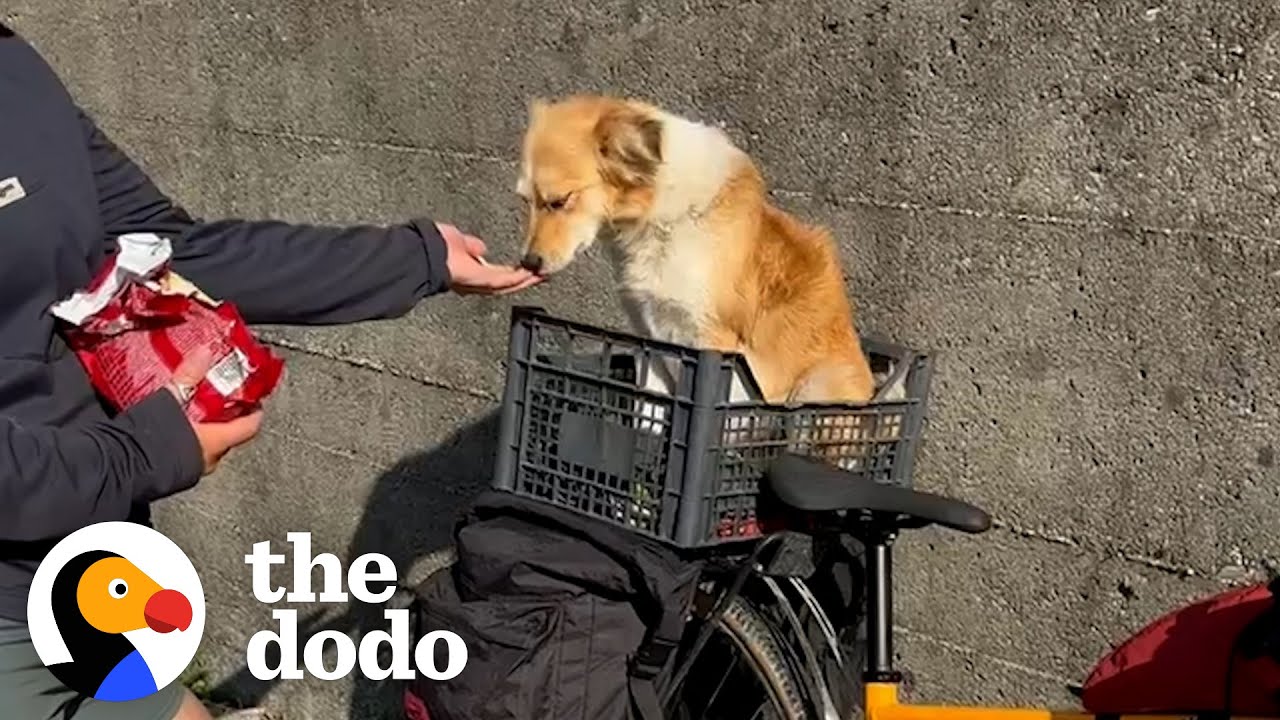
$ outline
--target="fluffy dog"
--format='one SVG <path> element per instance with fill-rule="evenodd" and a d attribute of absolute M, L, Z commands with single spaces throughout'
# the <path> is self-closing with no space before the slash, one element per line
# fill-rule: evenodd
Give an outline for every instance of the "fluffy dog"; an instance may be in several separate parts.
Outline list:
<path fill-rule="evenodd" d="M 550 103 L 538 101 L 531 106 L 517 191 L 528 204 L 528 229 L 522 266 L 546 276 L 564 269 L 578 254 L 600 239 L 614 263 L 624 306 L 639 334 L 684 345 L 743 354 L 766 400 L 773 403 L 866 403 L 874 397 L 875 381 L 860 344 L 834 244 L 825 230 L 801 222 L 768 202 L 764 179 L 752 160 L 719 129 L 676 116 L 644 102 L 613 97 L 577 96 Z"/>

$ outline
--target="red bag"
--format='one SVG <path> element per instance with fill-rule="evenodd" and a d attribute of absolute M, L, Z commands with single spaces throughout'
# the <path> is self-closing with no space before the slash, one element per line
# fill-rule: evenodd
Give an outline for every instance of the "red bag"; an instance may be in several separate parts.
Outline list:
<path fill-rule="evenodd" d="M 1171 612 L 1148 625 L 1100 661 L 1085 682 L 1081 698 L 1086 710 L 1093 713 L 1188 713 L 1221 712 L 1280 717 L 1280 666 L 1273 647 L 1259 651 L 1268 641 L 1274 642 L 1279 614 L 1273 588 L 1261 585 L 1228 591 Z M 1227 702 L 1228 689 L 1231 696 L 1230 708 Z"/>
<path fill-rule="evenodd" d="M 202 347 L 214 362 L 186 405 L 186 414 L 194 422 L 222 422 L 249 413 L 276 388 L 284 363 L 254 338 L 233 305 L 214 301 L 167 267 L 172 248 L 167 240 L 146 233 L 120 236 L 119 251 L 86 289 L 53 306 L 52 313 L 67 323 L 63 335 L 84 366 L 96 390 L 116 409 L 125 409 L 170 383 L 181 362 Z"/>

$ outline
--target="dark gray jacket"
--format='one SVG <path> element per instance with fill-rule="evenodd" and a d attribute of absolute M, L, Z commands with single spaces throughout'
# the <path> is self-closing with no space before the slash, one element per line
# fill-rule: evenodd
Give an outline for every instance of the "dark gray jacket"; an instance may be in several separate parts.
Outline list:
<path fill-rule="evenodd" d="M 195 485 L 203 466 L 198 444 L 176 401 L 165 391 L 114 417 L 100 404 L 76 358 L 58 338 L 49 306 L 88 283 L 114 247 L 114 237 L 128 232 L 151 232 L 171 238 L 175 251 L 174 268 L 212 296 L 234 302 L 249 323 L 333 324 L 403 315 L 422 298 L 447 288 L 446 248 L 433 222 L 423 221 L 395 227 L 332 228 L 269 222 L 195 220 L 161 193 L 76 105 L 61 82 L 33 48 L 0 24 L 0 617 L 23 620 L 30 579 L 38 562 L 59 538 L 90 523 L 112 520 L 148 521 L 147 503 Z"/>

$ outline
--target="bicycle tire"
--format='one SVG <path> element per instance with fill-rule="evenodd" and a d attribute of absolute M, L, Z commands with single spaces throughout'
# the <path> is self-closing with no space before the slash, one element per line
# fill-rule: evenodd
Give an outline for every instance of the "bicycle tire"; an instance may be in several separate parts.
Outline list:
<path fill-rule="evenodd" d="M 788 653 L 778 641 L 767 620 L 740 596 L 732 600 L 717 621 L 717 627 L 727 635 L 749 661 L 753 671 L 765 687 L 771 698 L 779 720 L 804 720 L 811 717 L 806 696 L 793 671 L 794 660 L 788 660 Z"/>
<path fill-rule="evenodd" d="M 777 640 L 767 620 L 742 597 L 735 597 L 716 620 L 716 628 L 727 637 L 748 661 L 753 672 L 764 686 L 778 714 L 777 720 L 805 720 L 810 717 L 805 694 L 793 671 L 794 660 L 789 662 L 787 652 Z M 456 551 L 451 545 L 430 553 L 414 564 L 415 574 L 424 582 L 435 574 L 448 570 L 456 561 Z"/>
<path fill-rule="evenodd" d="M 422 558 L 412 563 L 410 573 L 414 585 L 424 582 L 436 573 L 446 569 L 453 565 L 457 560 L 456 549 L 450 545 L 431 552 Z"/>

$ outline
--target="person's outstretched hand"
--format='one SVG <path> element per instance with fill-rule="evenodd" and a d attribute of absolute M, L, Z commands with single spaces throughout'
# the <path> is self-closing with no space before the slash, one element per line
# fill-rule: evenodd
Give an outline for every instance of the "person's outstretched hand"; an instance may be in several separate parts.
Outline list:
<path fill-rule="evenodd" d="M 542 281 L 541 277 L 523 268 L 493 265 L 488 264 L 483 258 L 487 251 L 484 243 L 478 238 L 465 234 L 452 225 L 438 224 L 438 228 L 445 242 L 447 250 L 447 266 L 450 277 L 450 286 L 453 291 L 462 294 L 502 295 L 525 289 Z"/>
<path fill-rule="evenodd" d="M 214 423 L 191 423 L 202 451 L 204 475 L 213 472 L 219 462 L 228 451 L 253 439 L 258 433 L 262 423 L 263 411 L 259 409 L 250 414 L 226 422 Z M 192 354 L 176 370 L 168 388 L 183 407 L 190 401 L 190 395 L 212 366 L 212 358 L 207 351 L 202 350 Z"/>

